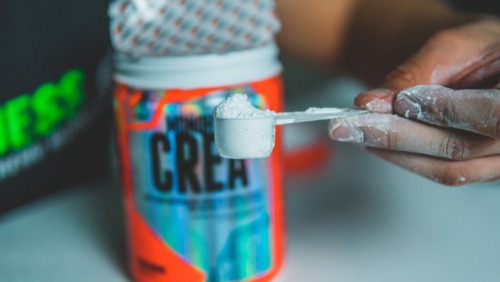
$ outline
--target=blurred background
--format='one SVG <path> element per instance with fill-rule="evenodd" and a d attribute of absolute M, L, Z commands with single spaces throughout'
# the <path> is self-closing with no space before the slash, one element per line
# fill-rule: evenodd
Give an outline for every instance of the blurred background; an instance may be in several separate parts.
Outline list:
<path fill-rule="evenodd" d="M 0 80 L 2 88 L 0 92 L 0 281 L 129 281 L 126 266 L 126 248 L 120 191 L 112 137 L 110 80 L 111 64 L 106 57 L 110 50 L 106 1 L 73 1 L 51 0 L 43 1 L 5 0 L 0 3 L 0 33 L 3 39 L 0 49 Z M 457 188 L 445 187 L 409 173 L 369 155 L 360 148 L 346 144 L 333 144 L 327 138 L 327 123 L 288 125 L 285 130 L 285 147 L 289 149 L 285 157 L 288 246 L 284 281 L 497 281 L 500 276 L 500 222 L 495 218 L 500 211 L 500 192 L 496 184 L 480 184 Z M 328 75 L 316 69 L 284 59 L 285 101 L 287 110 L 302 110 L 309 106 L 352 107 L 352 98 L 367 86 L 344 74 Z M 498 4 L 486 1 L 449 1 L 465 11 L 500 12 L 491 8 Z M 311 147 L 318 157 L 308 161 L 307 166 L 296 164 L 302 149 L 310 153 Z M 41 117 L 36 123 L 32 117 L 34 113 Z"/>

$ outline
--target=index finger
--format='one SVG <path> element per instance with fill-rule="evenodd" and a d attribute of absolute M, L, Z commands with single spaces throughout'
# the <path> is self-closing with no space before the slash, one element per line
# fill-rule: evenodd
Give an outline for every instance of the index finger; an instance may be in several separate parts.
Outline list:
<path fill-rule="evenodd" d="M 476 133 L 496 138 L 500 137 L 500 89 L 486 89 L 488 90 L 477 89 L 455 90 L 441 86 L 435 85 L 428 86 L 417 86 L 406 89 L 398 93 L 397 97 L 394 103 L 394 109 L 397 114 L 427 123 L 444 127 L 454 128 Z"/>

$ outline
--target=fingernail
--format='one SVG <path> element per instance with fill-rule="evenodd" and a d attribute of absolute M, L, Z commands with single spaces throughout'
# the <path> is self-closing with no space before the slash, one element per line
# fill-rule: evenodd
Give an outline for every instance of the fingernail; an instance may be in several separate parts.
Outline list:
<path fill-rule="evenodd" d="M 420 104 L 404 93 L 400 93 L 397 98 L 395 102 L 395 107 L 397 112 L 402 114 L 407 118 L 411 118 L 418 119 L 421 114 L 422 114 L 422 110 Z"/>
<path fill-rule="evenodd" d="M 332 124 L 330 127 L 330 135 L 333 140 L 344 142 L 350 142 L 359 143 L 363 142 L 363 133 L 359 128 L 355 127 L 351 127 L 347 125 L 339 123 L 340 124 Z"/>
<path fill-rule="evenodd" d="M 374 89 L 366 91 L 360 94 L 356 97 L 354 102 L 357 107 L 361 109 L 367 110 L 380 113 L 392 113 L 392 100 L 395 94 L 391 90 L 382 88 Z"/>

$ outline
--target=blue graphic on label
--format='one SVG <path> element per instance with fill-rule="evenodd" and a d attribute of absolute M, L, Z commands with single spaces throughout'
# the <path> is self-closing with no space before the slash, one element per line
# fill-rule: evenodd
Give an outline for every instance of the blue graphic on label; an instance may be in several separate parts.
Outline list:
<path fill-rule="evenodd" d="M 271 267 L 272 261 L 270 219 L 270 192 L 269 161 L 265 159 L 243 160 L 231 160 L 220 157 L 214 145 L 212 112 L 215 106 L 232 93 L 246 93 L 255 106 L 265 108 L 265 101 L 250 86 L 214 92 L 194 100 L 165 105 L 160 120 L 153 130 L 130 131 L 131 156 L 132 160 L 135 204 L 139 211 L 159 237 L 190 263 L 207 272 L 209 281 L 228 281 L 251 278 L 264 273 Z M 132 108 L 134 121 L 143 121 L 151 119 L 163 92 L 145 91 L 139 103 Z"/>

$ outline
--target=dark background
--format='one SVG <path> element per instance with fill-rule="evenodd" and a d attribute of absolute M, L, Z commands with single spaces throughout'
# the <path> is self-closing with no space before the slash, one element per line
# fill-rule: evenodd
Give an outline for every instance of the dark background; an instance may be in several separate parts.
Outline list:
<path fill-rule="evenodd" d="M 106 173 L 109 156 L 107 149 L 109 142 L 109 104 L 110 96 L 106 99 L 97 100 L 95 72 L 97 66 L 109 49 L 107 10 L 108 0 L 73 1 L 69 0 L 46 0 L 42 1 L 24 0 L 1 0 L 0 5 L 0 105 L 12 98 L 25 93 L 31 93 L 44 82 L 57 82 L 66 71 L 76 67 L 83 69 L 87 76 L 85 104 L 81 112 L 88 111 L 92 108 L 100 108 L 93 115 L 93 122 L 77 135 L 59 151 L 48 154 L 45 160 L 0 183 L 0 213 L 42 196 L 80 181 L 97 177 Z"/>

